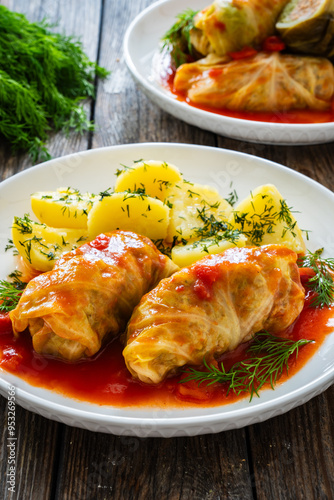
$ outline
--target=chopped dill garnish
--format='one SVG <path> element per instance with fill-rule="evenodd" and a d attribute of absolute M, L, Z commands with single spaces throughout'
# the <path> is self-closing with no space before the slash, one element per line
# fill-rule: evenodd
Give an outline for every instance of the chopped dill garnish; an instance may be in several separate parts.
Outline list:
<path fill-rule="evenodd" d="M 111 197 L 114 192 L 112 188 L 111 187 L 107 189 L 106 190 L 99 193 L 99 201 L 101 201 L 106 197 Z"/>
<path fill-rule="evenodd" d="M 182 383 L 193 381 L 197 381 L 199 385 L 205 381 L 210 385 L 216 383 L 228 383 L 227 395 L 231 391 L 238 395 L 244 392 L 250 393 L 250 402 L 254 395 L 259 396 L 259 391 L 266 383 L 270 383 L 272 390 L 276 384 L 284 369 L 288 370 L 288 360 L 293 355 L 298 356 L 299 349 L 303 346 L 314 341 L 302 339 L 297 341 L 271 335 L 266 332 L 261 332 L 256 334 L 252 343 L 246 352 L 251 356 L 242 361 L 238 362 L 233 365 L 230 370 L 226 371 L 223 364 L 218 368 L 213 365 L 209 366 L 204 358 L 204 365 L 207 371 L 201 371 L 188 367 L 185 372 L 188 376 L 179 381 Z"/>
<path fill-rule="evenodd" d="M 177 21 L 174 24 L 164 35 L 161 40 L 162 42 L 162 50 L 166 49 L 170 50 L 171 55 L 177 67 L 186 62 L 189 62 L 189 55 L 194 56 L 194 49 L 191 42 L 190 32 L 195 29 L 194 24 L 194 18 L 197 13 L 198 12 L 191 9 L 187 9 L 176 16 Z"/>

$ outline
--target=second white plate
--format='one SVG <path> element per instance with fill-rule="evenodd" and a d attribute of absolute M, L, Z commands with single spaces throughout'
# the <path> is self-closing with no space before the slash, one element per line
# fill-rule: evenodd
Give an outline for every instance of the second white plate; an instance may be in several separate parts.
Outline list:
<path fill-rule="evenodd" d="M 189 106 L 187 103 L 178 101 L 166 90 L 157 83 L 152 76 L 152 60 L 154 55 L 158 50 L 160 39 L 164 34 L 174 23 L 178 14 L 187 9 L 200 10 L 209 4 L 209 0 L 161 0 L 143 11 L 131 24 L 126 33 L 124 41 L 124 54 L 127 65 L 134 79 L 148 97 L 165 111 L 176 117 L 192 125 L 235 139 L 272 144 L 291 145 L 314 144 L 334 141 L 334 122 L 309 124 L 289 124 L 252 121 L 228 117 L 209 112 Z"/>

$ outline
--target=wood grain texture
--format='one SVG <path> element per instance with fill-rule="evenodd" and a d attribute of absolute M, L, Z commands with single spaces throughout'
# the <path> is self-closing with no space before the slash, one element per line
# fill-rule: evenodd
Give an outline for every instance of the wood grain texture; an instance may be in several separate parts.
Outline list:
<path fill-rule="evenodd" d="M 104 499 L 147 500 L 203 500 L 231 499 L 236 500 L 279 500 L 292 499 L 329 500 L 334 497 L 334 387 L 323 394 L 286 414 L 247 428 L 218 434 L 186 438 L 164 439 L 143 439 L 106 435 L 69 427 L 48 420 L 17 407 L 17 494 L 11 497 L 6 487 L 7 433 L 6 399 L 0 397 L 0 417 L 3 424 L 0 436 L 0 499 L 49 500 L 100 500 Z M 95 134 L 79 136 L 72 133 L 68 139 L 61 134 L 50 137 L 49 146 L 54 157 L 85 149 L 119 144 L 156 141 L 192 143 L 231 149 L 258 156 L 283 164 L 316 180 L 330 189 L 334 190 L 334 144 L 302 147 L 286 147 L 255 144 L 225 138 L 186 124 L 170 116 L 151 103 L 134 84 L 125 65 L 122 50 L 123 36 L 131 20 L 153 0 L 144 0 L 120 2 L 115 0 L 32 0 L 2 0 L 2 4 L 27 15 L 30 20 L 39 20 L 46 16 L 52 21 L 58 21 L 60 30 L 80 36 L 88 55 L 113 72 L 107 81 L 98 83 L 96 104 L 86 103 L 97 124 Z M 10 156 L 9 151 L 0 147 L 1 179 L 30 167 L 30 160 L 24 156 Z"/>

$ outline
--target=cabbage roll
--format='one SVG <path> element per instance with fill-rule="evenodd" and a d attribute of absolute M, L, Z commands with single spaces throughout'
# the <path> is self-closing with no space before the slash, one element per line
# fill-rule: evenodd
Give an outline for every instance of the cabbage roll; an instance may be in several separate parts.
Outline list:
<path fill-rule="evenodd" d="M 289 0 L 217 0 L 208 7 L 197 14 L 194 19 L 194 24 L 195 28 L 191 31 L 190 36 L 191 42 L 197 51 L 204 55 L 213 52 L 221 56 L 234 51 L 238 51 L 247 45 L 258 46 L 269 36 L 275 34 L 275 24 L 278 16 Z"/>
<path fill-rule="evenodd" d="M 70 361 L 76 361 L 82 358 L 93 356 L 100 348 L 103 340 L 115 336 L 124 330 L 134 308 L 142 296 L 151 289 L 162 279 L 178 269 L 170 259 L 160 253 L 148 238 L 123 230 L 100 235 L 93 241 L 63 255 L 56 263 L 53 270 L 38 276 L 29 282 L 16 308 L 10 314 L 15 335 L 29 327 L 32 338 L 32 343 L 36 352 L 61 358 Z"/>
<path fill-rule="evenodd" d="M 288 48 L 296 52 L 324 56 L 330 58 L 334 56 L 334 0 L 291 0 L 283 10 L 279 17 L 276 28 Z"/>
<path fill-rule="evenodd" d="M 182 365 L 202 365 L 204 357 L 208 362 L 226 351 L 230 351 L 249 339 L 257 332 L 264 330 L 274 334 L 283 330 L 293 323 L 303 308 L 304 300 L 304 290 L 300 282 L 299 272 L 296 262 L 297 254 L 283 245 L 269 245 L 261 247 L 228 249 L 223 253 L 207 257 L 161 281 L 157 287 L 143 297 L 134 311 L 127 328 L 127 344 L 123 352 L 126 365 L 133 376 L 148 384 L 158 384 L 168 375 L 174 375 Z"/>
<path fill-rule="evenodd" d="M 331 103 L 334 97 L 334 68 L 331 62 L 324 58 L 291 55 L 275 53 L 259 53 L 252 57 L 220 64 L 209 67 L 201 62 L 181 65 L 175 74 L 174 86 L 177 91 L 184 92 L 192 103 L 218 108 L 240 111 L 267 111 L 272 112 L 298 109 L 327 110 L 331 108 Z"/>

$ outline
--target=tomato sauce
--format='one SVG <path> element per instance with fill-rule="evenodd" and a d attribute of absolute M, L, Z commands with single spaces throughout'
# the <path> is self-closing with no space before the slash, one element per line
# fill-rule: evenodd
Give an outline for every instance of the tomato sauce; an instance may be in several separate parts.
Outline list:
<path fill-rule="evenodd" d="M 164 68 L 161 74 L 161 79 L 160 83 L 173 95 L 175 99 L 181 102 L 186 102 L 188 105 L 201 110 L 220 115 L 238 119 L 274 123 L 299 124 L 312 124 L 334 122 L 334 101 L 331 109 L 326 111 L 308 110 L 299 110 L 267 112 L 236 111 L 225 109 L 215 108 L 194 103 L 187 97 L 185 93 L 176 91 L 173 84 L 175 72 L 171 66 Z M 212 68 L 211 72 L 220 71 L 219 69 Z"/>
<path fill-rule="evenodd" d="M 118 407 L 141 407 L 178 408 L 203 406 L 210 407 L 230 403 L 248 396 L 244 394 L 238 396 L 231 392 L 227 395 L 227 386 L 219 383 L 208 386 L 204 384 L 198 386 L 197 382 L 179 383 L 185 377 L 184 373 L 169 379 L 156 386 L 150 386 L 133 379 L 125 365 L 122 354 L 122 346 L 119 340 L 112 341 L 97 355 L 91 359 L 72 364 L 49 357 L 38 355 L 33 349 L 30 335 L 27 330 L 16 339 L 8 330 L 8 321 L 3 320 L 0 324 L 0 370 L 14 374 L 23 379 L 32 385 L 52 390 L 60 394 L 79 400 L 102 405 L 112 405 Z M 304 309 L 295 323 L 281 335 L 294 340 L 305 339 L 313 340 L 316 342 L 301 347 L 297 360 L 293 355 L 289 361 L 289 375 L 291 376 L 304 365 L 319 347 L 332 328 L 329 323 L 329 319 L 334 317 L 334 308 L 313 309 L 310 305 L 310 298 L 308 294 Z M 224 364 L 225 369 L 229 370 L 234 363 L 246 358 L 249 342 L 241 345 L 233 352 L 224 354 L 220 359 Z M 288 374 L 283 373 L 278 383 L 285 381 Z"/>

